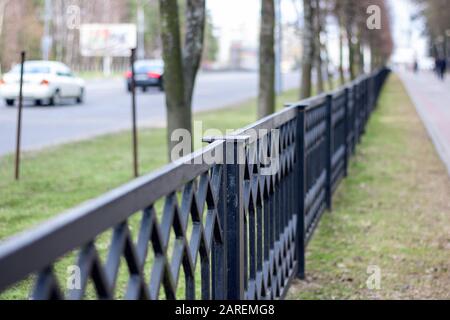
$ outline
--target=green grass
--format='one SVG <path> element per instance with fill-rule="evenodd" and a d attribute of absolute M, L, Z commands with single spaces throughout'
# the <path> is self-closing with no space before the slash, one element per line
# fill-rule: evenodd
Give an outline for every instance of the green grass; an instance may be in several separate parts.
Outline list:
<path fill-rule="evenodd" d="M 357 153 L 351 163 L 348 177 L 340 187 L 334 199 L 334 211 L 325 214 L 307 250 L 306 281 L 297 281 L 290 292 L 290 299 L 450 299 L 450 199 L 450 181 L 443 165 L 437 155 L 416 112 L 399 79 L 393 74 L 384 90 L 377 111 L 373 114 L 362 142 L 357 148 Z M 367 290 L 366 282 L 369 276 L 367 269 L 372 264 L 381 269 L 381 290 Z"/>
<path fill-rule="evenodd" d="M 9 155 L 0 159 L 0 241 L 46 220 L 61 212 L 102 194 L 132 179 L 131 136 L 130 131 L 103 136 L 93 139 L 50 148 L 35 152 L 26 152 L 22 157 L 22 173 L 20 182 L 13 181 L 13 156 Z M 194 121 L 202 121 L 203 129 L 214 128 L 219 129 L 225 134 L 226 130 L 242 127 L 256 120 L 256 100 L 254 99 L 224 109 L 195 114 Z M 139 133 L 139 156 L 140 172 L 144 174 L 161 167 L 167 162 L 166 133 L 164 129 L 141 129 Z M 0 296 L 4 299 L 19 299 L 27 297 L 32 281 L 29 279 Z M 71 253 L 55 265 L 56 272 L 63 284 L 66 267 L 75 260 L 75 253 Z M 105 260 L 111 233 L 109 232 L 97 239 L 99 254 Z M 279 109 L 286 102 L 296 101 L 296 90 L 285 92 L 278 100 Z M 132 233 L 135 238 L 138 230 L 140 216 L 136 215 L 128 222 Z M 126 268 L 122 265 L 118 287 L 126 288 Z M 201 137 L 198 135 L 196 147 L 201 146 Z M 92 286 L 87 297 L 94 297 Z M 119 299 L 124 292 L 123 288 L 119 289 Z M 151 256 L 146 264 L 151 265 Z M 180 288 L 181 297 L 184 290 Z M 159 202 L 157 209 L 162 208 Z"/>
<path fill-rule="evenodd" d="M 116 134 L 110 134 L 93 139 L 64 145 L 35 152 L 25 152 L 22 157 L 21 179 L 18 183 L 13 180 L 14 157 L 10 155 L 0 158 L 0 240 L 12 235 L 75 205 L 104 193 L 132 179 L 131 135 L 129 131 Z M 256 120 L 256 103 L 254 99 L 228 108 L 195 115 L 194 121 L 202 121 L 204 130 L 211 128 L 216 128 L 224 132 L 228 129 L 235 129 L 246 125 Z M 164 129 L 140 129 L 139 134 L 139 162 L 141 174 L 145 174 L 162 166 L 167 162 L 166 133 Z M 295 100 L 296 91 L 288 91 L 279 98 L 279 107 L 285 102 Z M 201 146 L 201 137 L 194 137 L 197 142 L 196 147 Z"/>

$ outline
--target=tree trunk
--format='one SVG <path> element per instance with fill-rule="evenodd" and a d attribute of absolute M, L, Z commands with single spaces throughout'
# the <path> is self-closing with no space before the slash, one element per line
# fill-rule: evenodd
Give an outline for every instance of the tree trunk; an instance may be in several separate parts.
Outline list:
<path fill-rule="evenodd" d="M 352 29 L 351 25 L 347 25 L 347 32 L 346 30 L 347 36 L 349 55 L 349 69 L 350 79 L 353 80 L 356 78 L 355 65 L 355 51 L 353 41 Z"/>
<path fill-rule="evenodd" d="M 343 85 L 345 84 L 344 63 L 344 35 L 342 23 L 342 18 L 339 13 L 339 18 L 338 16 L 339 22 L 339 72 L 340 84 Z"/>
<path fill-rule="evenodd" d="M 258 108 L 258 117 L 262 118 L 273 113 L 275 110 L 275 53 L 274 48 L 275 40 L 274 42 L 275 32 L 274 34 L 275 26 L 275 13 L 274 0 L 262 0 L 261 7 L 260 39 L 259 60 L 259 85 Z"/>
<path fill-rule="evenodd" d="M 370 53 L 371 69 L 372 73 L 377 67 L 376 62 L 376 50 L 373 39 L 371 37 L 370 42 Z"/>
<path fill-rule="evenodd" d="M 357 74 L 359 75 L 364 73 L 364 59 L 363 54 L 362 39 L 361 34 L 358 30 L 356 37 L 357 41 L 356 42 L 355 49 L 357 56 L 357 60 L 358 64 L 357 66 L 358 72 Z"/>
<path fill-rule="evenodd" d="M 363 37 L 359 36 L 358 47 L 358 52 L 359 56 L 358 60 L 359 64 L 359 72 L 360 74 L 364 74 L 365 72 L 365 64 L 364 51 L 364 47 L 362 42 L 362 38 Z"/>
<path fill-rule="evenodd" d="M 312 4 L 312 0 L 303 0 L 304 10 L 304 19 L 303 42 L 302 74 L 301 87 L 300 98 L 303 99 L 310 97 L 312 92 L 312 84 L 311 78 L 312 68 L 314 57 L 314 20 Z"/>
<path fill-rule="evenodd" d="M 192 100 L 196 78 L 201 61 L 203 51 L 206 10 L 205 0 L 187 0 L 186 7 L 186 15 L 184 49 L 181 48 L 180 23 L 178 5 L 178 0 L 159 0 L 161 28 L 161 35 L 163 51 L 163 58 L 165 63 L 164 84 L 166 95 L 168 147 L 169 159 L 172 148 L 180 142 L 171 140 L 173 132 L 178 129 L 183 129 L 191 134 L 190 140 L 191 148 L 193 140 L 192 133 Z"/>
<path fill-rule="evenodd" d="M 3 21 L 4 19 L 6 6 L 10 0 L 0 0 L 0 37 L 1 37 L 3 29 Z"/>
<path fill-rule="evenodd" d="M 169 150 L 168 148 L 169 159 L 171 153 L 172 147 L 176 145 L 177 141 L 172 141 L 171 137 L 174 130 L 184 129 L 192 133 L 191 110 L 185 100 L 184 76 L 182 60 L 182 55 L 180 39 L 180 30 L 177 0 L 159 0 L 161 25 L 161 36 L 163 48 L 163 58 L 165 63 L 164 82 L 166 97 L 167 119 L 167 135 Z"/>
<path fill-rule="evenodd" d="M 192 99 L 195 81 L 201 61 L 203 51 L 206 14 L 206 7 L 205 0 L 187 0 L 186 17 L 186 31 L 183 52 L 184 89 L 185 91 L 185 103 L 187 108 L 191 109 L 192 105 Z"/>
<path fill-rule="evenodd" d="M 332 64 L 330 56 L 329 51 L 326 44 L 323 45 L 323 50 L 325 57 L 325 61 L 326 69 L 327 79 L 329 90 L 333 90 L 334 86 L 334 76 L 332 72 L 331 67 Z"/>
<path fill-rule="evenodd" d="M 346 18 L 345 25 L 347 37 L 349 54 L 349 67 L 350 79 L 353 80 L 356 78 L 355 65 L 355 51 L 353 41 L 353 25 L 355 12 L 353 7 L 354 5 L 353 1 L 347 0 L 346 0 L 345 5 L 345 14 Z"/>
<path fill-rule="evenodd" d="M 315 0 L 314 16 L 315 16 L 315 44 L 315 61 L 317 77 L 317 90 L 319 94 L 325 91 L 324 85 L 323 72 L 322 56 L 321 34 L 322 30 L 321 23 L 321 15 L 320 0 Z"/>

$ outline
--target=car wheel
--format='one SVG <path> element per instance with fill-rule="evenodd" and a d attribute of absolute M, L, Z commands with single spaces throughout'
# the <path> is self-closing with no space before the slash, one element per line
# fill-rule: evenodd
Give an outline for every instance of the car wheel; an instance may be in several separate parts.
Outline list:
<path fill-rule="evenodd" d="M 130 84 L 128 84 L 127 86 L 127 90 L 130 94 L 132 92 L 132 88 Z"/>
<path fill-rule="evenodd" d="M 6 99 L 5 102 L 8 107 L 10 107 L 14 106 L 15 100 L 13 99 Z"/>
<path fill-rule="evenodd" d="M 81 89 L 80 94 L 76 99 L 76 103 L 78 104 L 82 104 L 84 101 L 84 89 Z"/>
<path fill-rule="evenodd" d="M 163 92 L 164 90 L 164 82 L 162 78 L 161 79 L 159 83 L 159 90 Z"/>
<path fill-rule="evenodd" d="M 142 92 L 147 92 L 147 87 L 143 86 L 145 87 L 142 87 Z"/>
<path fill-rule="evenodd" d="M 50 98 L 49 103 L 50 106 L 56 106 L 60 104 L 61 104 L 61 98 L 59 90 L 56 90 L 53 96 Z"/>
<path fill-rule="evenodd" d="M 38 99 L 34 101 L 35 106 L 41 106 L 42 104 L 42 100 Z"/>

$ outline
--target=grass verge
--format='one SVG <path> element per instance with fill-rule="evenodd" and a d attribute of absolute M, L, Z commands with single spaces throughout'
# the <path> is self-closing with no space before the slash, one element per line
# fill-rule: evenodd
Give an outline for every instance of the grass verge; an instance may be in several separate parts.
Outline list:
<path fill-rule="evenodd" d="M 0 241 L 5 238 L 36 224 L 60 212 L 106 192 L 132 179 L 131 136 L 130 132 L 123 132 L 118 134 L 110 134 L 93 139 L 64 145 L 35 152 L 27 152 L 22 155 L 21 181 L 15 182 L 13 178 L 14 158 L 10 155 L 0 158 Z M 253 99 L 228 108 L 196 114 L 193 120 L 202 122 L 203 129 L 216 128 L 225 133 L 226 129 L 235 129 L 244 126 L 256 120 L 256 100 Z M 167 162 L 166 133 L 165 129 L 140 129 L 139 134 L 139 161 L 141 174 L 145 174 L 162 166 Z M 284 102 L 296 100 L 296 91 L 288 91 L 279 98 L 280 107 Z M 198 141 L 197 147 L 201 146 L 201 137 L 195 137 Z"/>
<path fill-rule="evenodd" d="M 348 177 L 339 189 L 334 201 L 334 212 L 325 214 L 307 251 L 307 281 L 297 281 L 290 292 L 289 298 L 294 299 L 450 299 L 450 180 L 399 78 L 393 75 L 385 87 L 378 107 L 369 124 L 362 144 L 358 146 L 357 154 L 351 164 Z M 368 290 L 367 285 L 369 266 L 377 266 L 380 271 L 380 290 Z"/>
<path fill-rule="evenodd" d="M 34 152 L 26 152 L 22 157 L 22 179 L 17 183 L 12 178 L 14 159 L 12 155 L 0 158 L 0 241 L 12 235 L 27 229 L 85 201 L 100 195 L 132 179 L 131 136 L 130 131 L 98 137 L 94 139 L 63 145 Z M 256 99 L 218 110 L 195 114 L 194 121 L 201 121 L 204 130 L 211 128 L 219 129 L 225 134 L 226 130 L 242 127 L 256 120 Z M 166 135 L 165 129 L 140 129 L 139 134 L 139 155 L 140 171 L 143 175 L 162 166 L 167 162 Z M 27 298 L 33 279 L 29 278 L 1 295 L 0 299 L 20 299 Z M 76 259 L 76 251 L 61 260 L 54 266 L 57 276 L 63 284 L 67 268 Z M 108 232 L 95 239 L 100 258 L 105 261 L 112 232 Z M 122 261 L 118 279 L 118 298 L 123 297 L 127 283 L 126 262 Z M 291 90 L 279 97 L 278 104 L 281 109 L 283 103 L 296 100 L 296 90 Z M 139 227 L 139 218 L 136 214 L 128 223 L 135 242 Z M 95 296 L 93 287 L 91 283 L 87 296 L 90 298 Z M 149 271 L 153 258 L 149 257 L 147 263 Z M 201 137 L 197 136 L 197 147 L 201 146 Z M 180 297 L 183 297 L 183 284 L 180 284 Z M 197 283 L 197 297 L 201 286 Z M 184 276 L 180 275 L 180 282 L 184 281 Z"/>

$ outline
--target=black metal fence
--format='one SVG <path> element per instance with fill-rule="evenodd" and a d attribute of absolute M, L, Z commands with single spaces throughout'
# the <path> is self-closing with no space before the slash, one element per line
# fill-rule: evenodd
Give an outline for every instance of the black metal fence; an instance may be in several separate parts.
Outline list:
<path fill-rule="evenodd" d="M 348 162 L 371 114 L 389 70 L 382 69 L 367 76 L 362 76 L 345 87 L 334 92 L 289 105 L 284 109 L 228 136 L 204 139 L 211 144 L 201 150 L 156 172 L 135 180 L 103 196 L 5 242 L 0 245 L 0 292 L 31 290 L 31 299 L 125 298 L 130 299 L 186 298 L 217 299 L 277 299 L 285 296 L 293 278 L 305 276 L 305 248 L 326 208 L 331 209 L 333 193 L 347 173 Z M 105 246 L 105 237 L 112 239 Z"/>

